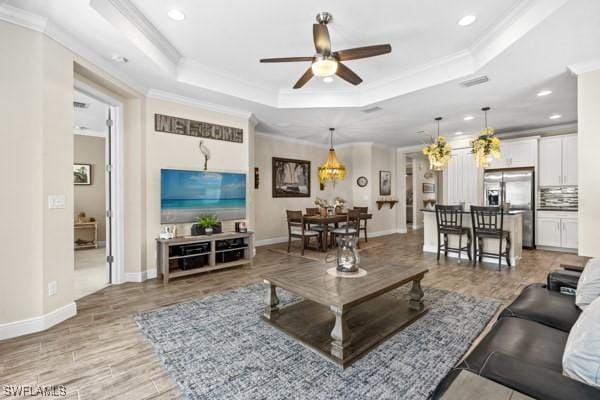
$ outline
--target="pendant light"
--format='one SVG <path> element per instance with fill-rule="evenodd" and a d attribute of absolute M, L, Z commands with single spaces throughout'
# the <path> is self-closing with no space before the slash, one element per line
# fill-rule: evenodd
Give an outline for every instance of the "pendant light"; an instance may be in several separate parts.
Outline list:
<path fill-rule="evenodd" d="M 346 175 L 346 167 L 338 161 L 333 145 L 333 138 L 334 128 L 329 128 L 330 132 L 330 147 L 326 161 L 319 168 L 318 172 L 320 183 L 324 184 L 328 180 L 332 181 L 334 185 L 339 180 L 344 180 Z"/>
<path fill-rule="evenodd" d="M 451 148 L 444 136 L 440 136 L 440 122 L 443 117 L 436 117 L 437 125 L 437 137 L 434 141 L 432 138 L 432 143 L 421 150 L 429 159 L 430 169 L 436 171 L 442 171 L 451 158 Z"/>
<path fill-rule="evenodd" d="M 479 168 L 487 168 L 491 165 L 492 157 L 499 159 L 501 155 L 500 139 L 494 135 L 494 129 L 488 126 L 487 113 L 490 109 L 490 107 L 484 107 L 480 110 L 484 111 L 484 128 L 482 131 L 480 136 L 472 142 L 472 153 L 474 154 L 476 163 Z"/>

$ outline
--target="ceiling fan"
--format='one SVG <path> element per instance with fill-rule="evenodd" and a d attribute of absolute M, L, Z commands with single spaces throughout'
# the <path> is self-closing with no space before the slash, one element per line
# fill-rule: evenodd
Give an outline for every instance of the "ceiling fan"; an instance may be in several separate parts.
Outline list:
<path fill-rule="evenodd" d="M 315 56 L 301 57 L 269 58 L 260 60 L 261 63 L 296 62 L 310 61 L 311 65 L 295 84 L 293 89 L 298 89 L 305 85 L 313 76 L 326 77 L 336 75 L 354 85 L 360 84 L 363 80 L 354 72 L 341 62 L 344 61 L 366 58 L 386 54 L 391 52 L 391 44 L 386 44 L 361 47 L 332 52 L 330 38 L 327 25 L 332 19 L 332 15 L 327 12 L 321 12 L 316 17 L 317 23 L 313 25 L 313 39 L 316 51 Z"/>

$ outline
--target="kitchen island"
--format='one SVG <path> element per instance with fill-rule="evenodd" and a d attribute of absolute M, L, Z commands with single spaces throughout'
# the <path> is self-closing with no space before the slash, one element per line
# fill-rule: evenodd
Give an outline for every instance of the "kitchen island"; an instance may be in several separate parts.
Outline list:
<path fill-rule="evenodd" d="M 517 211 L 510 211 L 504 215 L 504 225 L 503 230 L 510 232 L 511 243 L 510 256 L 512 266 L 517 266 L 522 256 L 522 231 L 523 217 L 521 212 Z M 437 227 L 435 210 L 431 209 L 423 209 L 424 219 L 424 239 L 423 252 L 437 253 Z M 484 251 L 494 252 L 498 252 L 498 239 L 486 239 L 483 242 Z M 471 228 L 471 216 L 469 211 L 463 211 L 463 226 Z M 448 235 L 449 247 L 458 248 L 458 235 Z M 497 264 L 497 259 L 489 257 L 483 257 L 484 262 L 492 262 Z M 457 258 L 459 254 L 449 252 L 447 256 Z M 468 261 L 467 254 L 463 253 L 460 258 Z M 463 247 L 466 243 L 466 235 L 463 239 Z M 502 264 L 506 265 L 506 259 L 502 258 Z M 504 240 L 503 247 L 503 252 L 506 244 Z"/>

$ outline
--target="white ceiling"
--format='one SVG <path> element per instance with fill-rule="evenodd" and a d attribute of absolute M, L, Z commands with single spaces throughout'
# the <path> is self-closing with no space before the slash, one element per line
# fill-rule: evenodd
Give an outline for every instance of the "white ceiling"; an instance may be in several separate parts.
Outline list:
<path fill-rule="evenodd" d="M 75 90 L 74 93 L 74 101 L 84 103 L 88 106 L 85 108 L 74 108 L 74 134 L 93 136 L 105 137 L 107 131 L 106 122 L 108 105 L 82 92 Z"/>
<path fill-rule="evenodd" d="M 372 1 L 368 3 L 348 0 L 289 2 L 281 1 L 207 0 L 200 2 L 189 0 L 89 0 L 10 0 L 5 3 L 47 18 L 46 33 L 138 88 L 154 95 L 163 92 L 254 114 L 259 120 L 258 131 L 323 143 L 328 141 L 327 127 L 337 127 L 336 143 L 371 141 L 394 146 L 418 145 L 423 138 L 418 131 L 433 133 L 435 116 L 443 116 L 442 129 L 448 136 L 459 130 L 471 135 L 482 127 L 481 106 L 491 106 L 490 123 L 499 131 L 520 130 L 576 121 L 576 79 L 568 71 L 568 66 L 600 59 L 600 2 L 596 0 L 459 0 L 450 2 L 435 0 Z M 259 64 L 258 58 L 313 55 L 311 27 L 316 13 L 329 10 L 334 16 L 330 29 L 334 50 L 373 44 L 392 43 L 393 52 L 388 55 L 346 63 L 365 80 L 362 85 L 355 87 L 337 79 L 329 85 L 315 78 L 302 90 L 290 90 L 308 64 Z M 488 83 L 466 89 L 457 84 L 462 80 L 486 74 L 491 79 Z M 184 21 L 174 22 L 165 15 L 170 8 L 178 8 L 187 15 Z M 456 25 L 459 18 L 472 13 L 479 18 L 470 28 Z M 109 58 L 119 53 L 131 60 L 125 65 L 112 63 Z M 535 95 L 542 87 L 554 90 L 552 95 L 540 98 Z M 380 106 L 382 111 L 366 115 L 360 109 Z M 478 117 L 468 123 L 462 119 L 467 113 Z M 552 113 L 563 114 L 561 120 L 548 120 Z"/>

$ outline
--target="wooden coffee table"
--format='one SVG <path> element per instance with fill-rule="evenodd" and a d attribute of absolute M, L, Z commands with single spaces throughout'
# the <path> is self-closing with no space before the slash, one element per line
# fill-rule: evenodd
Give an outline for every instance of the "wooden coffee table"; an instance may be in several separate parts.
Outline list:
<path fill-rule="evenodd" d="M 359 278 L 340 278 L 329 275 L 326 270 L 332 266 L 319 263 L 311 263 L 267 273 L 262 275 L 265 283 L 265 310 L 262 319 L 305 345 L 327 359 L 336 363 L 344 368 L 374 347 L 414 321 L 426 312 L 422 299 L 423 295 L 420 283 L 428 269 L 419 267 L 407 267 L 389 264 L 367 265 L 361 264 L 361 268 L 367 270 L 367 275 Z M 280 308 L 276 290 L 276 286 L 303 297 L 302 301 Z M 406 301 L 393 296 L 387 292 L 409 283 L 413 284 Z"/>

